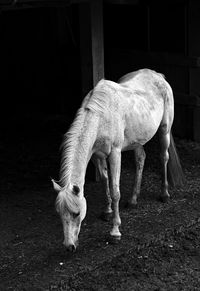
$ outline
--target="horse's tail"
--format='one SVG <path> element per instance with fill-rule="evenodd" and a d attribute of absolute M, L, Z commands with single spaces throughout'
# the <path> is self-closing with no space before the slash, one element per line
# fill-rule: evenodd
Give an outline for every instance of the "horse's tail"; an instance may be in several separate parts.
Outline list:
<path fill-rule="evenodd" d="M 173 187 L 179 186 L 183 186 L 185 182 L 185 177 L 183 171 L 178 154 L 176 148 L 172 134 L 171 132 L 170 134 L 170 141 L 169 152 L 168 171 L 168 178 L 169 184 Z"/>

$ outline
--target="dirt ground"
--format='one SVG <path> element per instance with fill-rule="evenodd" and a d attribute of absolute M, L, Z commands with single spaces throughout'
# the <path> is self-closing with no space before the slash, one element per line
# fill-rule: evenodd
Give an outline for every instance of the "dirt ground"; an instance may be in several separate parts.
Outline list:
<path fill-rule="evenodd" d="M 104 201 L 104 197 L 100 183 L 87 179 L 85 187 L 85 194 L 88 204 L 87 216 L 82 225 L 80 236 L 80 246 L 76 253 L 68 253 L 62 245 L 63 236 L 61 222 L 55 211 L 54 205 L 56 196 L 52 188 L 50 177 L 58 178 L 60 158 L 59 148 L 65 124 L 60 127 L 55 121 L 42 124 L 30 125 L 28 132 L 25 126 L 14 123 L 1 130 L 0 137 L 0 268 L 0 290 L 32 291 L 43 290 L 58 291 L 93 290 L 97 291 L 124 290 L 139 291 L 152 290 L 156 291 L 183 290 L 200 290 L 200 195 L 200 144 L 185 140 L 175 139 L 187 181 L 185 187 L 178 189 L 170 189 L 171 199 L 166 205 L 158 201 L 160 189 L 159 162 L 159 149 L 155 139 L 145 147 L 147 156 L 143 178 L 141 195 L 136 209 L 127 209 L 123 206 L 131 192 L 134 173 L 134 157 L 132 152 L 123 154 L 121 181 L 121 196 L 120 211 L 122 222 L 121 230 L 122 234 L 121 243 L 114 245 L 108 243 L 107 236 L 111 227 L 111 222 L 102 222 L 99 218 Z"/>

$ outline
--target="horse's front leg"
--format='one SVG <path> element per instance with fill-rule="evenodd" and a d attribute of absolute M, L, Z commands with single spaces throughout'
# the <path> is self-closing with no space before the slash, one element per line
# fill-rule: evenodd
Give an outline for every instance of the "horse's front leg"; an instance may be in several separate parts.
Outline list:
<path fill-rule="evenodd" d="M 115 240 L 119 240 L 121 238 L 121 234 L 119 230 L 119 226 L 121 225 L 121 221 L 119 213 L 120 190 L 120 186 L 119 185 L 120 181 L 121 165 L 121 149 L 119 148 L 113 148 L 109 157 L 110 169 L 110 186 L 111 194 L 113 205 L 113 227 L 110 233 L 111 237 Z"/>
<path fill-rule="evenodd" d="M 127 207 L 135 207 L 137 204 L 137 197 L 139 196 L 141 187 L 142 175 L 145 161 L 146 155 L 144 149 L 142 145 L 138 145 L 136 149 L 133 151 L 135 151 L 135 155 L 136 169 L 134 181 L 133 193 L 130 199 L 128 200 Z"/>
<path fill-rule="evenodd" d="M 162 202 L 166 202 L 169 198 L 170 196 L 168 192 L 168 187 L 167 168 L 167 164 L 169 159 L 169 155 L 168 150 L 170 143 L 170 132 L 166 133 L 165 133 L 161 131 L 160 134 L 161 151 L 161 155 L 162 173 L 162 181 L 161 194 L 160 198 Z M 162 131 L 162 128 L 161 129 Z"/>

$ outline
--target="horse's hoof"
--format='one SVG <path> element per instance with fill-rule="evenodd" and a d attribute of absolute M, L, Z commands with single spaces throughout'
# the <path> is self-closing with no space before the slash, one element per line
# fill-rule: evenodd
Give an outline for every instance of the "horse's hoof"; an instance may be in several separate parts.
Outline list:
<path fill-rule="evenodd" d="M 125 208 L 132 209 L 136 209 L 137 208 L 137 204 L 129 202 L 126 202 L 125 207 Z"/>
<path fill-rule="evenodd" d="M 115 245 L 119 244 L 121 240 L 121 236 L 109 236 L 108 240 L 107 240 L 109 244 Z"/>
<path fill-rule="evenodd" d="M 112 212 L 110 213 L 102 212 L 99 217 L 100 219 L 107 222 L 110 221 L 110 220 L 112 216 Z"/>
<path fill-rule="evenodd" d="M 159 197 L 159 201 L 161 201 L 163 203 L 167 203 L 169 201 L 170 197 L 168 196 L 161 196 Z"/>

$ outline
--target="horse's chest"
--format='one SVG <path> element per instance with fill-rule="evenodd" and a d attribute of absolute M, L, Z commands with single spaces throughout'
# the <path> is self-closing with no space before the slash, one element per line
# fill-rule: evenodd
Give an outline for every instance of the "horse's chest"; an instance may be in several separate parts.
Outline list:
<path fill-rule="evenodd" d="M 94 151 L 97 153 L 105 155 L 109 155 L 113 146 L 117 147 L 121 147 L 121 146 L 123 142 L 123 132 L 124 128 L 117 126 L 117 121 L 115 125 L 116 126 L 108 126 L 108 129 L 106 126 L 101 128 L 99 131 L 97 138 L 94 145 Z"/>
<path fill-rule="evenodd" d="M 105 136 L 100 136 L 102 137 L 98 137 L 94 145 L 93 151 L 94 151 L 97 156 L 103 157 L 108 156 L 111 150 L 111 139 L 109 137 Z"/>

